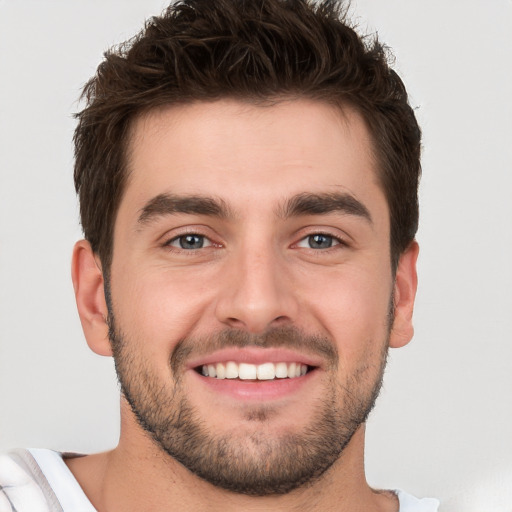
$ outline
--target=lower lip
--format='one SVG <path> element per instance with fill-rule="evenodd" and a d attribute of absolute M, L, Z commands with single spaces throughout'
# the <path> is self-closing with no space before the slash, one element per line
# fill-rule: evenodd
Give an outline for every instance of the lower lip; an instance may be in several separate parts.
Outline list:
<path fill-rule="evenodd" d="M 318 370 L 312 370 L 302 377 L 258 381 L 248 381 L 236 379 L 218 379 L 209 377 L 205 377 L 192 370 L 198 379 L 213 392 L 223 394 L 239 400 L 250 401 L 263 401 L 274 400 L 286 397 L 298 392 L 302 387 L 313 379 Z"/>

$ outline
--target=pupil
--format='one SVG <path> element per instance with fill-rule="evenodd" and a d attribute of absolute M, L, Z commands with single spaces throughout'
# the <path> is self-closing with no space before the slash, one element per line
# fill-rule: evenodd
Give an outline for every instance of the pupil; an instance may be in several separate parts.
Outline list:
<path fill-rule="evenodd" d="M 184 249 L 197 249 L 202 247 L 203 245 L 203 237 L 196 235 L 187 235 L 180 238 L 180 246 Z"/>
<path fill-rule="evenodd" d="M 324 235 L 319 234 L 310 236 L 309 244 L 311 248 L 330 248 L 332 245 L 332 237 Z"/>

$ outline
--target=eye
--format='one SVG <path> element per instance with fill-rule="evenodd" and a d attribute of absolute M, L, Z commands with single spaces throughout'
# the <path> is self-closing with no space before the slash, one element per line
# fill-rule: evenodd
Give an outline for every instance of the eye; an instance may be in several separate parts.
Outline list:
<path fill-rule="evenodd" d="M 325 234 L 317 233 L 308 236 L 302 239 L 296 246 L 313 249 L 327 249 L 342 243 L 339 239 L 330 235 Z"/>
<path fill-rule="evenodd" d="M 166 245 L 175 248 L 186 250 L 195 250 L 210 246 L 213 244 L 209 239 L 202 235 L 196 234 L 187 234 L 176 237 L 169 241 Z"/>

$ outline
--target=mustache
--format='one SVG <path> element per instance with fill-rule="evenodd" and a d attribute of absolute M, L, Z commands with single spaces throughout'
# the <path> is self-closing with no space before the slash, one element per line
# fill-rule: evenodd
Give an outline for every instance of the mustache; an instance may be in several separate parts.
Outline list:
<path fill-rule="evenodd" d="M 250 347 L 273 348 L 288 348 L 301 351 L 307 354 L 320 355 L 330 366 L 337 367 L 338 361 L 338 350 L 334 343 L 325 336 L 307 334 L 295 326 L 271 328 L 261 334 L 257 334 L 237 329 L 226 329 L 210 335 L 182 338 L 175 347 L 171 356 L 170 363 L 174 376 L 178 373 L 188 359 L 203 355 L 226 348 L 241 348 Z"/>

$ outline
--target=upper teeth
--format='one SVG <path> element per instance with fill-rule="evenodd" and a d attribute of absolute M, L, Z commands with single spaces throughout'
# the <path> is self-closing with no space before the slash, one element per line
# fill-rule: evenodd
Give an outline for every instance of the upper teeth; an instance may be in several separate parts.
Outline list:
<path fill-rule="evenodd" d="M 202 375 L 212 377 L 219 379 L 234 379 L 239 378 L 243 380 L 271 380 L 277 378 L 292 378 L 299 377 L 307 373 L 307 365 L 293 362 L 291 363 L 282 362 L 276 363 L 269 362 L 258 365 L 228 361 L 230 362 L 202 365 Z"/>

